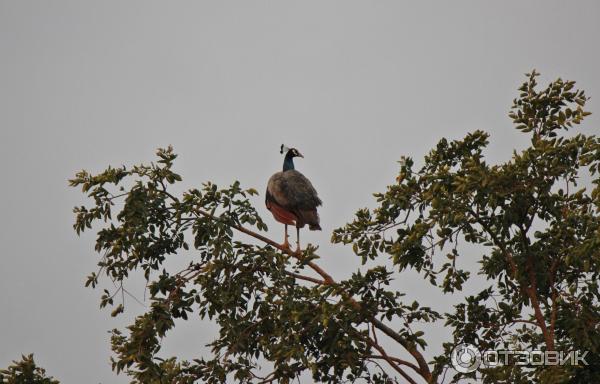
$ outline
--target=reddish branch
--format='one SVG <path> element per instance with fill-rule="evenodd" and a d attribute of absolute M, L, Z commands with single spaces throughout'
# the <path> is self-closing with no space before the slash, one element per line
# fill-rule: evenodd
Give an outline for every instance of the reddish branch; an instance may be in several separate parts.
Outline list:
<path fill-rule="evenodd" d="M 367 339 L 367 343 L 381 353 L 381 358 L 388 359 L 402 365 L 408 366 L 416 372 L 420 374 L 420 368 L 412 363 L 399 358 L 387 355 L 384 349 L 379 345 L 375 335 L 375 331 L 373 330 L 374 337 L 372 340 L 370 337 Z M 374 358 L 380 358 L 376 355 L 370 357 Z"/>
<path fill-rule="evenodd" d="M 369 338 L 368 340 L 369 344 L 379 352 L 381 356 L 374 355 L 369 357 L 374 358 L 380 358 L 384 360 L 395 370 L 411 384 L 417 384 L 407 373 L 403 371 L 394 359 L 387 355 L 386 351 L 382 347 L 375 343 Z"/>
<path fill-rule="evenodd" d="M 232 228 L 237 230 L 261 241 L 297 259 L 302 261 L 324 279 L 322 280 L 314 279 L 303 275 L 299 275 L 301 279 L 324 285 L 337 286 L 337 282 L 326 272 L 314 262 L 302 260 L 302 253 L 294 252 L 289 249 L 282 246 L 278 243 L 260 234 L 236 224 L 228 223 Z M 369 321 L 377 328 L 404 347 L 413 357 L 417 361 L 418 367 L 417 371 L 428 383 L 432 382 L 432 375 L 428 365 L 422 354 L 417 350 L 415 345 L 405 340 L 402 336 L 379 320 L 372 316 Z M 358 309 L 360 309 L 360 304 L 345 292 L 339 291 L 340 295 Z M 195 213 L 214 220 L 222 220 L 208 212 L 196 208 Z M 386 358 L 387 363 L 393 362 L 392 358 L 388 361 Z M 406 373 L 402 371 L 403 377 Z"/>
<path fill-rule="evenodd" d="M 531 254 L 527 254 L 526 268 L 527 270 L 529 281 L 529 286 L 523 286 L 522 284 L 523 289 L 527 294 L 531 301 L 536 320 L 542 332 L 546 345 L 547 350 L 552 351 L 554 350 L 554 338 L 550 331 L 548 330 L 544 316 L 541 309 L 537 294 L 537 280 L 535 274 L 533 263 L 533 257 Z M 524 233 L 521 229 L 521 234 L 524 244 L 528 244 Z"/>
<path fill-rule="evenodd" d="M 308 276 L 303 275 L 296 273 L 288 271 L 285 271 L 286 274 L 293 277 L 297 279 L 308 281 L 319 285 L 326 285 L 326 281 L 322 280 Z"/>
<path fill-rule="evenodd" d="M 551 309 L 550 330 L 550 336 L 553 341 L 555 337 L 555 327 L 557 311 L 557 291 L 555 286 L 556 274 L 560 259 L 557 257 L 553 262 L 551 266 L 550 275 L 551 276 L 550 280 L 550 284 L 552 292 L 551 299 Z"/>
<path fill-rule="evenodd" d="M 238 225 L 228 223 L 231 227 L 239 231 L 264 242 L 276 248 L 285 253 L 298 259 L 301 259 L 301 254 L 294 252 L 289 249 L 283 247 L 276 242 L 266 237 L 255 232 Z M 336 284 L 332 277 L 328 274 L 321 268 L 313 262 L 310 261 L 305 263 L 317 273 L 322 276 L 326 285 L 331 285 Z M 195 210 L 195 212 L 204 216 L 215 220 L 219 220 L 219 218 L 209 213 L 202 210 Z"/>
<path fill-rule="evenodd" d="M 544 316 L 541 310 L 537 294 L 537 286 L 535 273 L 533 267 L 532 257 L 528 255 L 526 267 L 529 280 L 527 283 L 519 282 L 521 288 L 530 300 L 534 311 L 534 314 L 537 324 L 541 330 L 548 350 L 554 350 L 554 341 L 553 330 L 551 333 L 547 328 Z M 500 241 L 490 226 L 475 212 L 471 208 L 467 211 L 472 214 L 475 219 L 492 239 L 493 243 L 501 250 L 508 264 L 510 274 L 513 279 L 517 280 L 517 267 L 514 261 L 512 253 L 508 251 L 504 243 Z M 520 226 L 522 241 L 527 245 L 527 239 L 525 235 L 525 229 Z"/>

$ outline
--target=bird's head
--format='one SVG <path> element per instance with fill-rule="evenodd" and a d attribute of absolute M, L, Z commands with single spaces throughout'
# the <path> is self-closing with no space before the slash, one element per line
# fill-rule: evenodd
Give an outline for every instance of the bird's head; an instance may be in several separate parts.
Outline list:
<path fill-rule="evenodd" d="M 295 157 L 299 157 L 303 158 L 304 156 L 295 148 L 289 148 L 283 144 L 282 144 L 280 149 L 280 153 L 282 154 L 286 154 L 286 158 L 288 156 L 292 158 Z"/>

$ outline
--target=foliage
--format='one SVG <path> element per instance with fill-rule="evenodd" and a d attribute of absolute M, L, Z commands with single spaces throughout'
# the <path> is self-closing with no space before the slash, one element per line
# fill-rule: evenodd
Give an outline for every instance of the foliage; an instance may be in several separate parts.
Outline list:
<path fill-rule="evenodd" d="M 107 169 L 96 176 L 82 170 L 69 182 L 91 197 L 94 205 L 75 208 L 77 234 L 100 224 L 95 249 L 103 256 L 85 284 L 95 288 L 101 276 L 107 276 L 119 287 L 114 291 L 105 290 L 99 306 L 112 308 L 114 317 L 124 310 L 124 282 L 138 270 L 148 282 L 150 307 L 125 330 L 112 331 L 113 370 L 129 374 L 133 383 L 220 383 L 229 380 L 245 383 L 290 382 L 305 371 L 314 381 L 331 383 L 362 381 L 389 383 L 401 379 L 410 382 L 441 382 L 448 368 L 451 346 L 466 341 L 483 349 L 506 348 L 589 351 L 589 366 L 537 367 L 509 366 L 483 370 L 465 376 L 482 378 L 484 382 L 598 382 L 600 342 L 598 275 L 600 271 L 600 194 L 598 173 L 600 142 L 595 136 L 567 135 L 566 130 L 583 121 L 587 97 L 569 81 L 557 80 L 538 92 L 535 70 L 521 88 L 510 115 L 519 130 L 530 137 L 531 145 L 500 165 L 487 165 L 483 154 L 489 135 L 479 130 L 455 141 L 441 140 L 416 171 L 412 158 L 403 158 L 397 180 L 383 193 L 376 194 L 378 208 L 358 210 L 354 221 L 334 231 L 331 241 L 350 245 L 363 262 L 374 260 L 377 266 L 360 270 L 338 282 L 318 265 L 317 249 L 311 245 L 301 253 L 291 252 L 265 236 L 267 227 L 250 201 L 256 190 L 242 188 L 237 181 L 225 189 L 209 183 L 176 196 L 170 186 L 182 180 L 173 170 L 175 155 L 171 147 L 157 151 L 158 163 Z M 481 253 L 478 272 L 490 285 L 458 302 L 453 313 L 442 314 L 389 287 L 390 280 L 412 268 L 444 293 L 461 291 L 474 272 L 460 268 L 461 258 L 475 258 L 474 249 Z M 161 341 L 178 322 L 193 316 L 214 320 L 221 330 L 210 345 L 213 354 L 189 361 L 161 356 Z M 422 328 L 444 324 L 452 329 L 453 338 L 431 363 L 422 356 L 427 344 Z M 168 269 L 166 259 L 191 254 L 194 260 L 181 272 Z M 593 178 L 593 189 L 578 188 L 578 178 L 586 172 Z M 397 349 L 383 348 L 377 338 L 397 343 Z M 235 234 L 251 235 L 253 242 L 244 241 Z M 466 375 L 456 374 L 454 382 Z"/>
<path fill-rule="evenodd" d="M 26 356 L 23 355 L 21 361 L 13 361 L 13 364 L 6 369 L 0 371 L 0 383 L 5 384 L 59 384 L 59 381 L 51 377 L 47 377 L 44 369 L 36 366 L 33 357 L 33 353 Z"/>
<path fill-rule="evenodd" d="M 536 91 L 537 72 L 533 71 L 522 87 L 509 115 L 520 131 L 530 134 L 531 146 L 517 153 L 506 163 L 488 166 L 482 153 L 488 143 L 488 134 L 478 130 L 457 141 L 442 139 L 426 157 L 421 170 L 413 171 L 413 159 L 404 158 L 396 184 L 376 196 L 380 206 L 372 212 L 360 210 L 355 221 L 334 233 L 334 242 L 353 243 L 355 252 L 366 261 L 387 253 L 400 273 L 412 267 L 445 293 L 460 291 L 471 272 L 460 269 L 458 261 L 474 254 L 459 252 L 460 242 L 476 244 L 483 253 L 478 272 L 491 284 L 455 306 L 455 313 L 445 315 L 445 325 L 452 327 L 454 340 L 436 359 L 434 377 L 447 365 L 451 346 L 464 342 L 472 343 L 482 350 L 503 348 L 588 351 L 597 357 L 600 345 L 598 276 L 600 272 L 600 218 L 598 214 L 600 199 L 597 176 L 600 145 L 598 138 L 579 134 L 569 137 L 564 132 L 590 114 L 582 109 L 587 99 L 583 91 L 573 90 L 574 82 L 557 80 L 541 91 Z M 552 370 L 552 375 L 544 375 L 549 368 L 521 369 L 501 367 L 483 372 L 484 383 L 525 381 L 562 382 L 568 379 L 588 383 L 592 377 L 598 380 L 598 360 L 589 368 L 566 366 Z M 577 184 L 582 171 L 588 171 L 594 179 L 591 193 Z"/>

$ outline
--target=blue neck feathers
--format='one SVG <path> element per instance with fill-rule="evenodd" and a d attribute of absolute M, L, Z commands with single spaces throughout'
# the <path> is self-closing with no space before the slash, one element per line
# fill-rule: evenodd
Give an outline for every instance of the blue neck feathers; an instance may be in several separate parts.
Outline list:
<path fill-rule="evenodd" d="M 294 169 L 293 157 L 290 152 L 288 152 L 285 157 L 283 165 L 283 171 L 292 170 Z"/>

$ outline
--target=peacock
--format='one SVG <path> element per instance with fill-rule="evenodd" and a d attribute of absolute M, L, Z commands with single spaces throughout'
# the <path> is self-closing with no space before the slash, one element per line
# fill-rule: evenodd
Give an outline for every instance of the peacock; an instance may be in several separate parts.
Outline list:
<path fill-rule="evenodd" d="M 285 237 L 282 247 L 290 249 L 288 241 L 288 225 L 295 225 L 297 230 L 297 248 L 296 252 L 300 252 L 300 244 L 299 233 L 301 228 L 308 224 L 310 230 L 321 230 L 319 216 L 316 208 L 322 204 L 322 202 L 315 189 L 309 180 L 301 173 L 294 168 L 293 157 L 304 157 L 296 148 L 289 148 L 282 144 L 280 149 L 280 153 L 285 155 L 283 166 L 283 170 L 272 175 L 268 181 L 265 198 L 265 203 L 267 208 L 273 215 L 276 221 L 285 224 Z"/>

